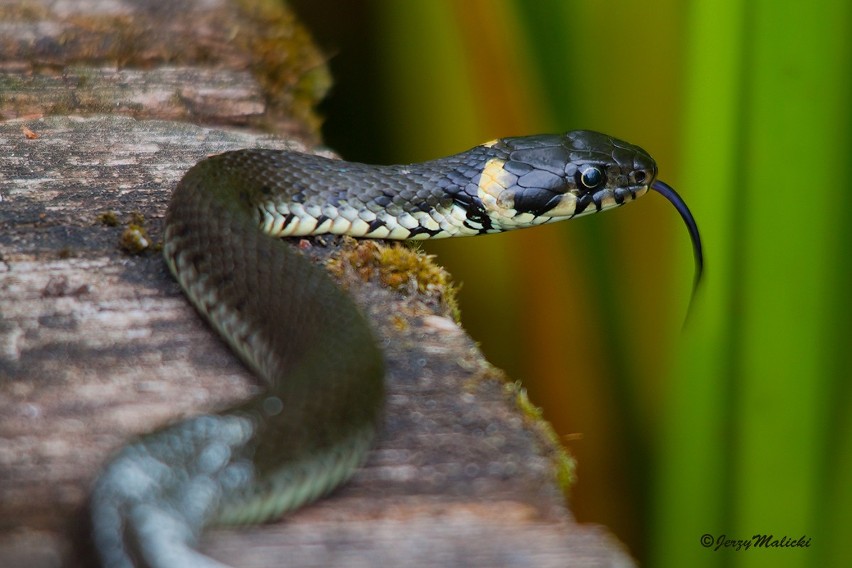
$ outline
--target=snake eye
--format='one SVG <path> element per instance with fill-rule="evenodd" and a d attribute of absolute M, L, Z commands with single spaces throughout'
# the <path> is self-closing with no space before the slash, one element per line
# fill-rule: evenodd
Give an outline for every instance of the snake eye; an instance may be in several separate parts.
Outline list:
<path fill-rule="evenodd" d="M 588 190 L 596 190 L 604 184 L 606 180 L 604 173 L 598 166 L 590 165 L 578 170 L 577 178 L 578 184 Z"/>

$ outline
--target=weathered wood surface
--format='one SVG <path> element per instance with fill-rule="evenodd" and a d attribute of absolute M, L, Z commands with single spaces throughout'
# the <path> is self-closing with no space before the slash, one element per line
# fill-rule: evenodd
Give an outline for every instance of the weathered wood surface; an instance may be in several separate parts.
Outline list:
<path fill-rule="evenodd" d="M 118 113 L 139 118 L 182 119 L 210 125 L 238 125 L 304 137 L 314 136 L 318 122 L 312 106 L 330 84 L 324 61 L 295 17 L 276 0 L 0 0 L 0 120 L 41 114 Z"/>
<path fill-rule="evenodd" d="M 0 116 L 12 119 L 0 124 L 0 566 L 89 566 L 84 509 L 87 491 L 105 459 L 128 438 L 168 421 L 218 408 L 250 395 L 256 387 L 250 376 L 186 303 L 154 247 L 133 255 L 118 246 L 130 222 L 144 222 L 152 246 L 161 240 L 161 221 L 172 187 L 189 166 L 210 153 L 246 146 L 299 147 L 297 142 L 242 131 L 202 128 L 178 122 L 147 120 L 156 117 L 204 120 L 209 123 L 272 128 L 312 138 L 308 114 L 286 114 L 288 95 L 273 95 L 248 67 L 253 54 L 225 24 L 246 16 L 226 0 L 192 1 L 0 1 Z M 203 537 L 206 552 L 236 566 L 326 566 L 606 566 L 631 564 L 629 557 L 603 529 L 574 524 L 556 485 L 552 452 L 533 421 L 523 418 L 501 376 L 483 360 L 470 338 L 450 320 L 439 289 L 426 293 L 392 291 L 347 269 L 342 278 L 378 330 L 388 361 L 389 401 L 384 431 L 368 462 L 352 482 L 323 501 L 275 523 L 245 530 L 212 530 Z M 135 26 L 130 40 L 121 39 L 122 64 L 90 46 L 115 46 L 114 28 L 91 22 L 119 17 Z M 341 253 L 339 242 L 316 243 L 306 252 L 320 258 Z M 112 109 L 125 116 L 41 117 L 52 112 L 87 114 Z M 170 34 L 181 37 L 186 47 L 180 56 L 168 56 Z M 218 114 L 198 114 L 198 108 L 218 108 Z M 206 46 L 202 58 L 192 46 L 195 41 Z M 203 24 L 218 13 L 218 27 Z"/>

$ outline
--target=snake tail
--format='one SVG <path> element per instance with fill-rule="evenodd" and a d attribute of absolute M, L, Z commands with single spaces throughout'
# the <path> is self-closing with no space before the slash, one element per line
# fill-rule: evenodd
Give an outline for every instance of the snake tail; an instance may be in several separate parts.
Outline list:
<path fill-rule="evenodd" d="M 384 400 L 383 359 L 371 330 L 350 296 L 340 291 L 323 268 L 315 265 L 283 241 L 261 234 L 254 211 L 245 201 L 243 176 L 237 171 L 214 169 L 216 162 L 205 161 L 191 169 L 176 188 L 166 216 L 164 252 L 168 265 L 194 305 L 265 385 L 265 391 L 255 399 L 222 413 L 191 418 L 144 436 L 124 448 L 101 475 L 91 496 L 93 535 L 104 567 L 203 567 L 219 565 L 194 550 L 194 545 L 205 524 L 260 523 L 319 497 L 349 477 L 363 460 L 377 427 Z"/>

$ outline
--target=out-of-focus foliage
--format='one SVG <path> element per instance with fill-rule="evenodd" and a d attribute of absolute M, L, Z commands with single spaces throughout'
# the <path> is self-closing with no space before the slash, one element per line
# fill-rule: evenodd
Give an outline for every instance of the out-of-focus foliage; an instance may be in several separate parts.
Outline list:
<path fill-rule="evenodd" d="M 673 208 L 654 194 L 616 212 L 518 233 L 428 245 L 462 282 L 463 319 L 490 359 L 523 381 L 579 461 L 579 481 L 569 495 L 578 519 L 606 523 L 645 564 L 677 566 L 837 566 L 850 563 L 846 535 L 852 534 L 852 268 L 849 194 L 852 157 L 852 4 L 843 2 L 697 1 L 463 0 L 379 0 L 345 3 L 348 12 L 306 0 L 298 3 L 325 33 L 341 81 L 338 96 L 358 102 L 329 111 L 329 137 L 349 158 L 410 162 L 452 153 L 499 136 L 591 128 L 643 145 L 658 161 L 662 178 L 680 190 L 698 219 L 706 247 L 707 276 L 684 327 L 693 269 L 688 236 Z M 811 538 L 810 548 L 715 550 L 717 538 L 750 539 L 754 534 Z M 700 544 L 705 533 L 715 541 L 709 549 Z"/>

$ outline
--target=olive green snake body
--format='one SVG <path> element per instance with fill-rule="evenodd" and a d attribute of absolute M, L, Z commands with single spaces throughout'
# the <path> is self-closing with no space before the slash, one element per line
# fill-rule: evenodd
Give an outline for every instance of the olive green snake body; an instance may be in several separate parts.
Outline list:
<path fill-rule="evenodd" d="M 338 288 L 327 273 L 278 237 L 331 233 L 373 238 L 412 239 L 482 234 L 555 221 L 619 206 L 655 188 L 675 204 L 689 226 L 700 271 L 701 248 L 696 225 L 678 194 L 656 179 L 657 165 L 643 149 L 598 133 L 578 130 L 565 134 L 500 139 L 447 158 L 408 166 L 369 166 L 292 152 L 246 149 L 201 160 L 185 175 L 174 192 L 166 217 L 164 253 L 167 263 L 191 302 L 267 387 L 259 397 L 221 413 L 191 418 L 148 434 L 128 445 L 109 463 L 97 481 L 90 500 L 93 540 L 103 566 L 200 567 L 221 565 L 193 549 L 196 539 L 207 524 L 260 523 L 314 500 L 346 480 L 361 463 L 380 424 L 384 398 L 383 359 L 370 327 L 349 296 Z"/>

